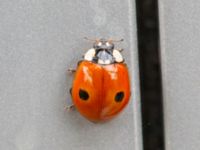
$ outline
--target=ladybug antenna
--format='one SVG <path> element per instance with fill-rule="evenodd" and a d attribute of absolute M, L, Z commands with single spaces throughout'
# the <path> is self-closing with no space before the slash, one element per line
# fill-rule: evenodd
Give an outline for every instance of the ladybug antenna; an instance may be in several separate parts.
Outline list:
<path fill-rule="evenodd" d="M 99 40 L 95 39 L 91 39 L 87 37 L 84 37 L 85 40 L 91 41 L 95 41 L 95 42 Z"/>
<path fill-rule="evenodd" d="M 119 40 L 115 40 L 111 39 L 108 41 L 115 42 L 123 42 L 125 40 L 123 38 Z"/>

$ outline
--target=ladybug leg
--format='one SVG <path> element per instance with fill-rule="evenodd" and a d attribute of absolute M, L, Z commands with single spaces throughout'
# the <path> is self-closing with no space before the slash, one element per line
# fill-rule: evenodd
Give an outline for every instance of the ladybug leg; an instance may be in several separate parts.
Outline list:
<path fill-rule="evenodd" d="M 70 111 L 74 109 L 75 109 L 75 108 L 74 104 L 70 104 L 72 105 L 66 105 L 64 106 L 64 110 L 69 112 Z M 71 96 L 72 96 L 72 89 L 71 87 L 69 91 Z"/>
<path fill-rule="evenodd" d="M 76 69 L 70 68 L 66 70 L 70 73 L 75 73 L 76 71 Z M 77 66 L 79 66 L 82 61 L 83 60 L 79 61 L 78 60 Z"/>
<path fill-rule="evenodd" d="M 125 50 L 121 48 L 122 49 L 114 49 L 120 52 L 123 52 Z"/>
<path fill-rule="evenodd" d="M 121 52 L 125 49 L 118 49 L 119 52 Z"/>
<path fill-rule="evenodd" d="M 79 64 L 84 60 L 80 60 L 79 62 L 78 60 L 77 66 L 81 65 Z"/>
<path fill-rule="evenodd" d="M 64 106 L 64 110 L 68 112 L 74 109 L 75 109 L 75 108 L 74 104 L 70 105 L 66 105 Z"/>
<path fill-rule="evenodd" d="M 72 96 L 72 89 L 71 87 L 69 91 L 71 96 Z"/>
<path fill-rule="evenodd" d="M 75 73 L 77 71 L 75 69 L 71 68 L 70 67 L 67 71 L 70 73 Z"/>

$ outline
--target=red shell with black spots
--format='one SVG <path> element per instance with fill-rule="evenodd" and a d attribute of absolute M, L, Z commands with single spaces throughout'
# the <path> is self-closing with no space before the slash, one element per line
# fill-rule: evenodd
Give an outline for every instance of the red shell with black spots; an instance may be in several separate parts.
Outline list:
<path fill-rule="evenodd" d="M 78 111 L 85 117 L 91 121 L 95 122 L 99 122 L 108 120 L 114 117 L 122 111 L 129 102 L 130 94 L 130 85 L 128 71 L 126 64 L 122 63 L 115 63 L 106 65 L 102 65 L 88 61 L 83 61 L 79 63 L 76 71 L 75 76 L 72 87 L 72 91 L 71 91 L 73 102 Z"/>

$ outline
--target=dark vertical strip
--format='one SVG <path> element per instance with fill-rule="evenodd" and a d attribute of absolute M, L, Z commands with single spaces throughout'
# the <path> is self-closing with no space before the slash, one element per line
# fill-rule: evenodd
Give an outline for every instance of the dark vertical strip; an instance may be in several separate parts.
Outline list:
<path fill-rule="evenodd" d="M 162 98 L 161 79 L 160 67 L 159 52 L 159 40 L 158 17 L 158 9 L 157 0 L 136 0 L 137 14 L 138 38 L 139 53 L 140 75 L 141 90 L 142 108 L 142 112 L 143 134 L 143 140 L 144 150 L 164 150 L 164 143 L 163 120 Z"/>

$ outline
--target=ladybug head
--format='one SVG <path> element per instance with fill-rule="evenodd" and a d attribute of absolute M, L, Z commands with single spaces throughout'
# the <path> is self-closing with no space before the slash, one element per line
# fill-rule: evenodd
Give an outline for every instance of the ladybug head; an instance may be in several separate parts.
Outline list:
<path fill-rule="evenodd" d="M 93 48 L 97 50 L 113 50 L 114 49 L 114 45 L 111 40 L 101 39 L 99 40 L 95 40 L 97 41 L 93 44 Z"/>
<path fill-rule="evenodd" d="M 119 63 L 124 61 L 123 56 L 122 58 L 121 52 L 120 50 L 114 49 L 114 45 L 113 42 L 119 42 L 124 40 L 122 39 L 118 41 L 111 40 L 107 40 L 102 38 L 103 39 L 95 40 L 94 41 L 93 48 L 89 49 L 85 54 L 84 56 L 84 60 L 90 61 L 98 64 L 105 65 L 115 63 Z"/>

